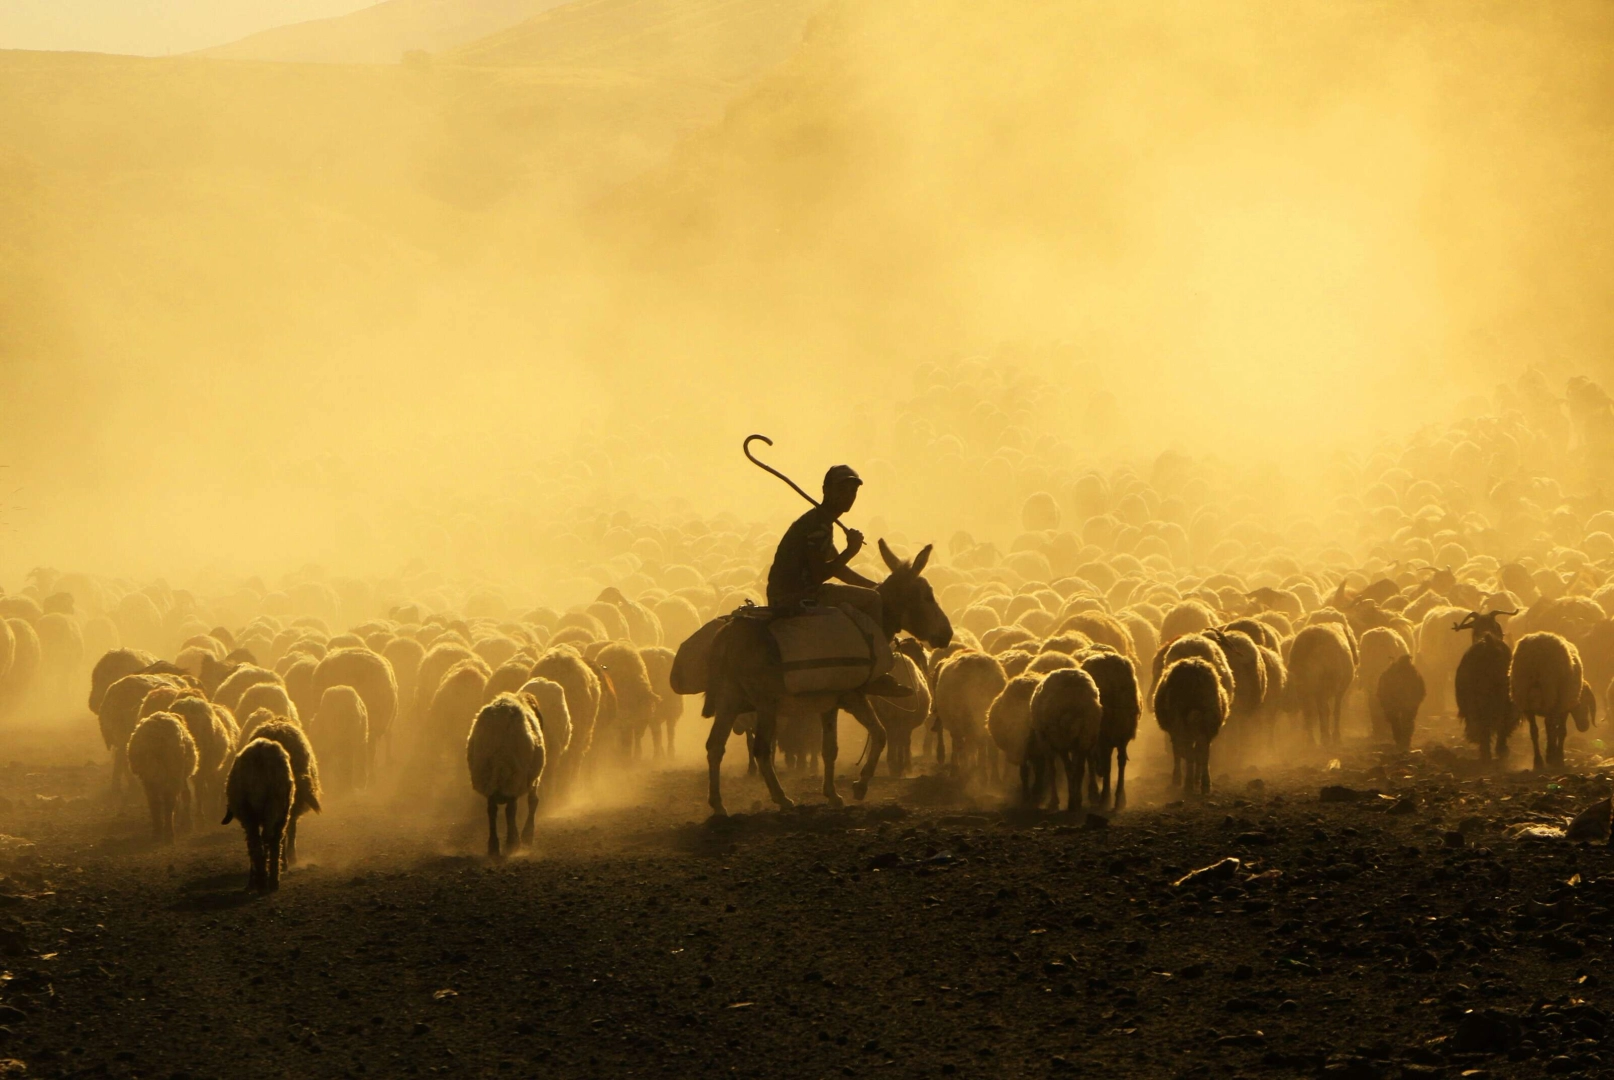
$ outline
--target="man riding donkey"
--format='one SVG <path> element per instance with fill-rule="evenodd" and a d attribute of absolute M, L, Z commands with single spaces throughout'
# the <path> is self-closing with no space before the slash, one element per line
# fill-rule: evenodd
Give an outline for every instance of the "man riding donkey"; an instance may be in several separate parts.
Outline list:
<path fill-rule="evenodd" d="M 869 731 L 868 756 L 852 792 L 862 800 L 886 742 L 884 730 L 869 703 L 868 696 L 900 696 L 913 692 L 890 677 L 892 639 L 902 630 L 935 648 L 950 643 L 952 628 L 922 573 L 933 549 L 928 545 L 910 562 L 901 561 L 881 539 L 878 547 L 891 574 L 877 584 L 848 565 L 864 546 L 861 534 L 838 521 L 855 503 L 862 481 L 851 467 L 837 464 L 825 473 L 822 502 L 815 502 L 788 478 L 750 455 L 749 442 L 766 437 L 750 436 L 745 447 L 747 458 L 780 478 L 814 504 L 784 533 L 767 579 L 767 609 L 743 609 L 708 624 L 680 648 L 674 688 L 681 693 L 705 692 L 704 714 L 714 720 L 707 744 L 710 804 L 716 816 L 725 814 L 720 792 L 720 766 L 730 736 L 742 715 L 755 714 L 753 752 L 773 801 L 784 809 L 794 805 L 781 789 L 773 767 L 773 746 L 781 713 L 819 716 L 823 727 L 824 794 L 832 806 L 843 804 L 834 787 L 838 712 L 844 708 Z M 838 526 L 846 532 L 849 546 L 837 552 L 832 531 Z"/>

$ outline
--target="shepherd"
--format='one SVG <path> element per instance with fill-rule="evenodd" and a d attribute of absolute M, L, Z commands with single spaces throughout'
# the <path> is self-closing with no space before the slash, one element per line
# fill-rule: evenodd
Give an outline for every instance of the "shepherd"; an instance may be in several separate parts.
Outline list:
<path fill-rule="evenodd" d="M 781 711 L 822 718 L 823 793 L 833 807 L 843 804 L 835 784 L 838 711 L 845 709 L 869 731 L 868 754 L 852 793 L 862 800 L 887 740 L 867 695 L 910 691 L 889 678 L 892 639 L 902 630 L 934 648 L 949 644 L 953 630 L 923 573 L 933 548 L 927 545 L 911 560 L 902 560 L 881 540 L 877 546 L 890 574 L 877 584 L 847 566 L 863 546 L 861 535 L 838 521 L 854 503 L 862 481 L 849 466 L 834 466 L 825 476 L 821 505 L 783 475 L 750 455 L 750 441 L 767 439 L 754 435 L 745 440 L 746 457 L 784 481 L 815 506 L 791 525 L 781 542 L 768 578 L 768 610 L 745 609 L 715 621 L 681 645 L 674 667 L 674 688 L 681 693 L 705 692 L 703 714 L 714 721 L 707 743 L 711 808 L 718 817 L 726 814 L 720 794 L 720 767 L 729 738 L 741 717 L 752 713 L 756 762 L 774 802 L 783 809 L 794 805 L 781 788 L 773 767 L 773 744 Z M 837 525 L 847 533 L 848 548 L 836 551 L 832 531 Z"/>

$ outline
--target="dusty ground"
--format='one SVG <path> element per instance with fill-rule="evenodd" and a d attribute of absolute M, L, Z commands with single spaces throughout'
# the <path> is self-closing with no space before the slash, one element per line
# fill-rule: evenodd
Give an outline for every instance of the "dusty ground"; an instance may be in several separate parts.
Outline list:
<path fill-rule="evenodd" d="M 106 802 L 107 769 L 75 732 L 44 738 L 12 730 L 1 743 L 0 880 L 0 1076 L 632 1076 L 1391 1076 L 1512 1077 L 1614 1074 L 1608 985 L 1614 862 L 1608 847 L 1508 837 L 1508 825 L 1563 819 L 1608 793 L 1587 737 L 1571 739 L 1571 775 L 1474 775 L 1469 752 L 1431 748 L 1401 760 L 1355 743 L 1331 772 L 1324 757 L 1228 777 L 1207 801 L 1172 805 L 1169 789 L 1139 776 L 1130 809 L 1104 827 L 1083 817 L 1008 814 L 932 778 L 878 781 L 866 806 L 827 811 L 804 776 L 786 780 L 808 805 L 705 824 L 704 775 L 693 766 L 625 778 L 617 805 L 543 820 L 536 853 L 496 866 L 482 859 L 479 809 L 461 800 L 399 822 L 390 797 L 361 798 L 304 821 L 302 865 L 271 899 L 248 898 L 240 830 L 209 825 L 167 851 L 150 848 L 140 807 Z M 750 807 L 763 791 L 731 753 L 730 808 Z M 1229 876 L 1173 887 L 1174 880 L 1228 856 L 1242 861 Z M 1324 784 L 1366 793 L 1358 802 L 1320 802 Z"/>

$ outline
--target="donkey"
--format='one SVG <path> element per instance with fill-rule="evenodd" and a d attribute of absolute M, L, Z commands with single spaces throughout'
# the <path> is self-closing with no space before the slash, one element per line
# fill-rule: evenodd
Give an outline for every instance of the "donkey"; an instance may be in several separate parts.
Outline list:
<path fill-rule="evenodd" d="M 754 758 L 775 804 L 786 810 L 795 804 L 782 790 L 773 767 L 773 749 L 781 706 L 793 712 L 809 711 L 822 718 L 823 793 L 831 806 L 844 805 L 835 785 L 838 711 L 844 709 L 869 731 L 868 756 L 852 789 L 855 798 L 863 800 L 886 743 L 885 731 L 866 695 L 858 691 L 788 696 L 766 624 L 754 619 L 733 619 L 714 638 L 703 714 L 714 720 L 706 744 L 709 772 L 709 803 L 715 816 L 726 816 L 720 789 L 720 766 L 737 716 L 755 711 Z M 883 630 L 889 641 L 903 630 L 936 648 L 948 645 L 953 629 L 922 573 L 933 549 L 928 544 L 911 563 L 899 560 L 882 539 L 877 546 L 891 574 L 877 586 L 882 602 Z"/>

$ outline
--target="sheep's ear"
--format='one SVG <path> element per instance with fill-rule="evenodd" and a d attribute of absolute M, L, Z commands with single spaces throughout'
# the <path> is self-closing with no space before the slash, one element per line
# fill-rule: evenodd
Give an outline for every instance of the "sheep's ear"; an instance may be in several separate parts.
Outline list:
<path fill-rule="evenodd" d="M 933 550 L 933 545 L 927 544 L 913 561 L 913 570 L 915 574 L 921 574 L 928 562 Z"/>
<path fill-rule="evenodd" d="M 878 538 L 877 543 L 881 556 L 892 573 L 900 572 L 903 568 L 902 562 L 896 557 L 883 538 Z"/>

